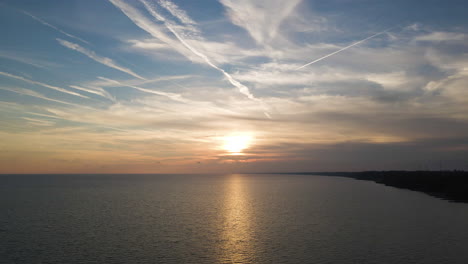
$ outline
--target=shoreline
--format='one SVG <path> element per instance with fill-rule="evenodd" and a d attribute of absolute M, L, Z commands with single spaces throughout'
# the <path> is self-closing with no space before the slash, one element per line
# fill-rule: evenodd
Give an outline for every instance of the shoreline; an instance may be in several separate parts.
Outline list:
<path fill-rule="evenodd" d="M 358 180 L 364 180 L 371 181 L 389 186 L 416 191 L 422 192 L 434 197 L 454 202 L 468 203 L 468 171 L 452 171 L 373 171 L 351 172 L 307 172 L 291 173 L 294 174 L 310 175 L 333 176 L 346 177 Z"/>

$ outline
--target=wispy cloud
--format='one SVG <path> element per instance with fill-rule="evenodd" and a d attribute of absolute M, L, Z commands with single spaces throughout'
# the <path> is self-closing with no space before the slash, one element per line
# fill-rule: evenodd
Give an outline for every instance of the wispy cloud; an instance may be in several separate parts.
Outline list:
<path fill-rule="evenodd" d="M 185 24 L 193 24 L 193 25 L 197 24 L 196 22 L 189 17 L 185 11 L 180 9 L 177 5 L 167 0 L 158 0 L 159 4 L 167 10 L 175 17 Z"/>
<path fill-rule="evenodd" d="M 105 98 L 109 99 L 113 101 L 114 99 L 113 97 L 109 95 L 110 94 L 103 89 L 98 87 L 97 87 L 93 89 L 81 87 L 82 86 L 73 85 L 69 85 L 69 87 L 79 90 L 81 90 L 90 93 L 98 95 Z"/>
<path fill-rule="evenodd" d="M 22 11 L 25 15 L 29 16 L 35 20 L 46 26 L 51 28 L 69 37 L 80 41 L 84 43 L 89 44 L 89 42 L 78 37 L 68 33 L 47 22 L 27 12 L 22 10 Z"/>
<path fill-rule="evenodd" d="M 41 99 L 49 101 L 63 104 L 73 106 L 78 106 L 78 105 L 71 103 L 55 99 L 47 97 L 37 92 L 30 90 L 22 88 L 14 87 L 15 88 L 9 87 L 0 86 L 0 89 L 12 92 L 19 94 L 25 95 Z"/>
<path fill-rule="evenodd" d="M 463 33 L 449 32 L 432 32 L 427 34 L 418 36 L 414 38 L 414 41 L 429 42 L 438 42 L 457 41 L 463 41 L 468 39 L 468 35 Z"/>
<path fill-rule="evenodd" d="M 19 76 L 8 73 L 2 72 L 0 72 L 0 76 L 1 75 L 11 78 L 17 79 L 31 84 L 38 85 L 51 89 L 65 93 L 81 97 L 85 98 L 89 98 L 88 97 L 59 87 L 50 85 L 40 82 L 35 81 Z"/>
<path fill-rule="evenodd" d="M 149 2 L 145 0 L 141 0 L 147 9 L 155 18 L 160 20 L 160 21 L 164 22 L 165 26 L 171 31 L 182 44 L 194 54 L 202 59 L 206 64 L 219 71 L 223 74 L 232 85 L 238 88 L 241 93 L 245 95 L 250 99 L 256 99 L 250 91 L 248 87 L 242 84 L 236 80 L 228 73 L 213 63 L 207 56 L 190 45 L 180 36 L 171 23 L 165 19 L 159 14 L 156 11 L 149 3 Z"/>
<path fill-rule="evenodd" d="M 203 53 L 192 46 L 177 32 L 173 23 L 168 20 L 155 9 L 153 4 L 145 0 L 141 0 L 141 1 L 149 13 L 156 19 L 164 23 L 165 27 L 169 30 L 184 47 L 199 58 L 209 66 L 221 72 L 232 85 L 238 88 L 239 91 L 250 99 L 257 100 L 247 87 L 236 80 L 228 73 L 224 70 L 216 65 Z M 158 38 L 168 44 L 174 43 L 174 40 L 169 36 L 163 33 L 161 29 L 141 14 L 138 10 L 124 2 L 119 0 L 109 0 L 138 26 L 156 38 Z"/>
<path fill-rule="evenodd" d="M 56 67 L 59 65 L 58 64 L 42 60 L 31 58 L 31 55 L 27 54 L 19 54 L 15 52 L 2 50 L 1 52 L 0 50 L 0 58 L 4 58 L 10 60 L 16 61 L 22 63 L 38 68 L 42 69 L 46 69 L 52 67 Z"/>
<path fill-rule="evenodd" d="M 194 75 L 177 75 L 173 76 L 163 76 L 144 80 L 136 79 L 123 80 L 121 79 L 118 81 L 119 85 L 116 85 L 116 82 L 112 80 L 110 81 L 103 80 L 103 78 L 98 77 L 98 79 L 80 84 L 80 86 L 91 87 L 97 90 L 104 90 L 100 87 L 117 87 L 122 85 L 120 84 L 129 85 L 133 85 L 137 86 L 141 85 L 145 85 L 153 83 L 162 82 L 167 81 L 175 84 L 174 80 L 182 80 L 195 77 Z"/>
<path fill-rule="evenodd" d="M 55 122 L 47 120 L 39 119 L 35 118 L 23 117 L 21 118 L 29 122 L 28 123 L 32 124 L 30 125 L 43 126 L 50 127 L 55 125 Z"/>
<path fill-rule="evenodd" d="M 267 44 L 276 37 L 279 28 L 282 23 L 291 13 L 302 0 L 290 0 L 286 1 L 282 0 L 219 0 L 228 10 L 229 17 L 233 23 L 245 29 L 258 44 Z"/>
<path fill-rule="evenodd" d="M 95 52 L 90 50 L 83 47 L 78 44 L 70 42 L 65 40 L 59 39 L 56 40 L 63 46 L 81 53 L 87 56 L 95 61 L 107 66 L 128 74 L 140 79 L 145 80 L 145 78 L 144 78 L 132 71 L 132 70 L 119 65 L 111 59 L 106 57 L 98 56 Z"/>
<path fill-rule="evenodd" d="M 173 93 L 169 93 L 152 90 L 135 86 L 136 85 L 131 85 L 119 82 L 119 81 L 103 77 L 97 77 L 102 80 L 114 83 L 118 86 L 127 87 L 131 88 L 147 93 L 155 94 L 157 95 L 164 96 L 171 99 L 175 101 L 183 102 L 187 102 L 187 100 L 183 98 L 182 97 L 181 95 Z"/>
<path fill-rule="evenodd" d="M 195 60 L 193 54 L 183 46 L 180 42 L 169 35 L 164 27 L 154 23 L 146 16 L 144 15 L 137 9 L 123 1 L 117 0 L 108 0 L 115 6 L 120 10 L 136 25 L 142 29 L 150 34 L 150 35 L 166 44 L 170 47 L 191 60 Z M 162 16 L 161 19 L 165 19 Z"/>

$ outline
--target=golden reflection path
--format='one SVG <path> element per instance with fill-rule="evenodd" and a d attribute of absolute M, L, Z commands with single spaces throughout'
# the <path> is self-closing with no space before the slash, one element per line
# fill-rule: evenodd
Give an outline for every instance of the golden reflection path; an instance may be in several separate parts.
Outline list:
<path fill-rule="evenodd" d="M 225 195 L 225 200 L 223 208 L 223 214 L 224 220 L 220 243 L 221 255 L 220 263 L 253 263 L 255 259 L 255 254 L 252 233 L 252 208 L 248 198 L 247 188 L 245 176 L 235 174 L 228 176 Z"/>

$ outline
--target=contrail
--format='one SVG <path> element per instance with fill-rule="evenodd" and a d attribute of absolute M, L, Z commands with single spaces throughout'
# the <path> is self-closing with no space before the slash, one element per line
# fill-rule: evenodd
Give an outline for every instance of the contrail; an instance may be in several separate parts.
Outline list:
<path fill-rule="evenodd" d="M 140 0 L 149 14 L 158 21 L 162 23 L 166 29 L 174 35 L 175 39 L 171 37 L 165 32 L 159 29 L 159 25 L 156 25 L 148 19 L 135 8 L 127 3 L 123 0 L 108 0 L 119 9 L 131 20 L 139 27 L 147 32 L 154 37 L 159 39 L 164 42 L 173 47 L 177 44 L 181 44 L 182 47 L 184 47 L 184 51 L 187 50 L 202 60 L 207 65 L 222 73 L 229 83 L 238 89 L 241 94 L 252 100 L 260 103 L 264 109 L 264 113 L 266 117 L 271 118 L 267 111 L 265 103 L 261 99 L 257 98 L 251 93 L 249 88 L 238 81 L 230 74 L 214 63 L 208 56 L 191 45 L 185 40 L 184 36 L 178 33 L 177 28 L 178 24 L 174 23 L 167 19 L 156 10 L 153 3 L 147 0 Z M 175 10 L 169 11 L 172 15 L 182 21 L 185 27 L 186 26 L 192 25 L 181 20 L 180 14 L 175 14 Z M 178 47 L 176 50 L 186 57 L 188 57 L 186 53 L 181 51 Z M 165 2 L 170 3 L 166 0 L 161 0 L 160 3 Z"/>
<path fill-rule="evenodd" d="M 44 87 L 58 91 L 65 93 L 66 93 L 84 98 L 89 98 L 89 97 L 70 91 L 65 89 L 47 84 L 32 80 L 19 76 L 4 72 L 0 71 L 0 75 L 19 80 L 35 85 L 43 86 Z"/>
<path fill-rule="evenodd" d="M 21 12 L 44 25 L 56 30 L 57 31 L 71 38 L 73 38 L 87 44 L 91 44 L 89 42 L 78 37 L 68 33 L 49 23 L 27 12 L 23 10 L 20 10 Z"/>
<path fill-rule="evenodd" d="M 63 46 L 81 53 L 85 55 L 91 59 L 97 62 L 102 64 L 133 76 L 142 80 L 146 80 L 146 79 L 137 74 L 130 69 L 119 65 L 113 60 L 109 58 L 100 56 L 98 55 L 93 51 L 85 48 L 76 43 L 71 42 L 57 38 L 56 40 Z"/>
<path fill-rule="evenodd" d="M 324 59 L 334 55 L 350 48 L 368 40 L 373 38 L 377 36 L 385 33 L 394 28 L 395 27 L 393 27 L 380 32 L 375 34 L 371 36 L 356 42 L 350 45 L 338 50 L 334 52 L 317 59 L 299 67 L 294 70 L 299 70 L 310 65 L 320 61 Z"/>
<path fill-rule="evenodd" d="M 150 3 L 146 0 L 140 0 L 152 16 L 162 22 L 163 22 L 167 29 L 172 32 L 174 36 L 178 39 L 183 46 L 184 46 L 194 54 L 200 58 L 205 61 L 205 63 L 222 73 L 232 85 L 236 87 L 239 91 L 250 99 L 255 100 L 259 100 L 252 95 L 249 88 L 233 78 L 230 74 L 216 65 L 204 54 L 193 47 L 187 43 L 183 37 L 181 37 L 179 33 L 174 29 L 172 24 L 169 22 L 162 16 L 156 12 Z"/>
<path fill-rule="evenodd" d="M 112 82 L 120 86 L 132 88 L 143 92 L 150 93 L 158 95 L 167 97 L 175 101 L 183 102 L 187 102 L 187 100 L 181 97 L 183 96 L 180 95 L 175 93 L 171 93 L 161 92 L 144 88 L 139 87 L 132 85 L 125 84 L 118 81 L 103 77 L 98 77 L 99 79 Z"/>

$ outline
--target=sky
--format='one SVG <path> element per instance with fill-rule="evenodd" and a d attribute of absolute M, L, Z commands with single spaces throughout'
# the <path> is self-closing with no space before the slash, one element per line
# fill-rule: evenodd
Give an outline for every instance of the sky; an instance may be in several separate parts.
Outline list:
<path fill-rule="evenodd" d="M 408 1 L 404 0 L 199 0 L 195 1 L 145 0 L 42 0 L 0 0 L 0 173 L 205 173 L 446 169 L 468 169 L 468 5 L 465 1 L 447 0 Z"/>

